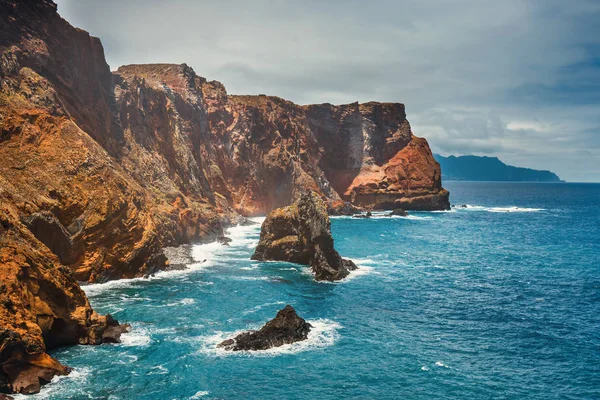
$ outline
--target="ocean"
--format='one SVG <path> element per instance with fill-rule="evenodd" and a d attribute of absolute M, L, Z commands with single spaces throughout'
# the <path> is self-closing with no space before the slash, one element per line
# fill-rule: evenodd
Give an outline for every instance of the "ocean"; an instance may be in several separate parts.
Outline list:
<path fill-rule="evenodd" d="M 600 399 L 600 184 L 552 184 L 444 182 L 456 207 L 447 212 L 413 212 L 408 218 L 386 217 L 377 212 L 372 219 L 331 218 L 336 250 L 362 267 L 341 283 L 315 283 L 306 267 L 280 262 L 257 262 L 249 260 L 259 237 L 260 225 L 230 228 L 231 246 L 208 244 L 192 247 L 193 262 L 186 271 L 165 272 L 149 279 L 137 279 L 84 287 L 94 308 L 134 327 L 131 333 L 124 335 L 122 344 L 60 348 L 51 355 L 75 369 L 70 376 L 57 378 L 37 395 L 18 398 L 83 399 L 550 399 Z M 229 353 L 214 346 L 245 329 L 258 328 L 273 317 L 287 303 L 314 326 L 307 341 L 263 352 Z"/>

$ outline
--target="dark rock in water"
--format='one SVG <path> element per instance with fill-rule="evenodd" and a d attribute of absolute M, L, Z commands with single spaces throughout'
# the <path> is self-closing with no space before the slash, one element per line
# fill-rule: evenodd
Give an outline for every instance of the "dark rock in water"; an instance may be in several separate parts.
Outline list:
<path fill-rule="evenodd" d="M 104 343 L 121 343 L 121 335 L 130 331 L 130 324 L 121 324 L 109 314 L 108 314 L 100 320 L 89 329 L 87 340 L 87 344 L 91 344 L 98 345 Z"/>
<path fill-rule="evenodd" d="M 342 279 L 348 275 L 349 271 L 357 268 L 351 261 L 343 259 L 334 248 L 334 243 L 330 228 L 330 222 L 325 204 L 316 193 L 304 193 L 296 203 L 290 206 L 273 210 L 266 218 L 261 228 L 261 234 L 259 243 L 252 258 L 254 260 L 270 260 L 285 261 L 309 265 L 315 274 L 315 279 L 332 281 Z"/>
<path fill-rule="evenodd" d="M 327 211 L 330 216 L 351 216 L 360 213 L 361 209 L 355 206 L 351 203 L 342 201 L 332 202 L 332 203 L 328 204 L 328 208 Z"/>
<path fill-rule="evenodd" d="M 390 215 L 397 216 L 401 216 L 405 217 L 409 215 L 408 214 L 404 209 L 400 208 L 397 208 L 393 210 Z"/>
<path fill-rule="evenodd" d="M 364 218 L 362 219 L 370 218 L 372 217 L 372 213 L 370 211 L 366 211 L 368 212 L 364 214 L 359 214 L 353 215 L 353 218 Z"/>
<path fill-rule="evenodd" d="M 2 394 L 0 394 L 0 400 L 14 400 L 14 398 L 10 396 Z"/>
<path fill-rule="evenodd" d="M 464 204 L 459 207 L 461 208 L 467 208 L 467 206 L 468 205 Z"/>
<path fill-rule="evenodd" d="M 250 331 L 242 333 L 231 339 L 225 340 L 217 346 L 231 351 L 250 350 L 264 350 L 304 340 L 306 340 L 312 326 L 302 318 L 298 316 L 294 308 L 287 304 L 286 307 L 279 311 L 276 317 L 263 326 L 259 331 Z"/>
<path fill-rule="evenodd" d="M 218 236 L 216 240 L 217 240 L 217 242 L 223 245 L 229 245 L 230 242 L 232 242 L 232 239 L 228 237 L 224 236 Z"/>
<path fill-rule="evenodd" d="M 130 324 L 121 324 L 116 320 L 109 314 L 106 314 L 106 320 L 107 326 L 102 334 L 102 343 L 121 343 L 121 335 L 125 333 L 130 332 L 131 328 Z"/>

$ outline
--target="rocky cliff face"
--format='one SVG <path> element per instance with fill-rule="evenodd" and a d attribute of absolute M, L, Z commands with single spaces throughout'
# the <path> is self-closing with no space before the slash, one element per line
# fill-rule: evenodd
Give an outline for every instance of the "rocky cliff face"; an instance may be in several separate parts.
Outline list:
<path fill-rule="evenodd" d="M 333 281 L 342 279 L 348 276 L 350 271 L 357 268 L 353 262 L 342 258 L 334 248 L 334 240 L 331 233 L 330 222 L 325 203 L 315 192 L 308 192 L 301 195 L 300 199 L 292 205 L 276 209 L 269 213 L 262 225 L 260 239 L 252 259 L 257 260 L 271 260 L 292 262 L 310 266 L 317 280 Z"/>
<path fill-rule="evenodd" d="M 263 214 L 297 200 L 303 191 L 313 190 L 334 209 L 353 209 L 345 200 L 364 207 L 428 209 L 447 208 L 447 193 L 441 187 L 439 169 L 424 139 L 413 137 L 401 104 L 366 104 L 301 106 L 273 96 L 229 96 L 222 84 L 199 77 L 187 65 L 125 65 L 112 74 L 105 60 L 100 40 L 61 19 L 52 0 L 0 0 L 0 280 L 0 318 L 6 330 L 0 333 L 0 389 L 34 391 L 36 382 L 67 371 L 45 355 L 45 350 L 62 344 L 99 343 L 111 322 L 93 312 L 76 281 L 96 282 L 151 274 L 169 265 L 162 247 L 213 239 L 222 234 L 223 226 L 237 221 L 240 216 Z M 18 378 L 24 370 L 31 379 Z"/>
<path fill-rule="evenodd" d="M 404 105 L 397 103 L 371 103 L 334 106 L 329 104 L 305 106 L 308 124 L 323 147 L 327 157 L 323 159 L 322 166 L 331 185 L 342 198 L 358 206 L 379 209 L 388 209 L 401 208 L 411 210 L 432 210 L 449 208 L 448 192 L 442 188 L 440 167 L 434 159 L 426 140 L 413 135 L 406 117 Z"/>

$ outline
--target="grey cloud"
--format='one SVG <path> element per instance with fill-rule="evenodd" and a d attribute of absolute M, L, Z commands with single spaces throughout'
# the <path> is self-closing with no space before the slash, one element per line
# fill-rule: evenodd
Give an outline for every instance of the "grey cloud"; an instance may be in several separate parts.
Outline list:
<path fill-rule="evenodd" d="M 579 149 L 598 148 L 600 88 L 600 3 L 592 0 L 567 1 L 557 0 L 519 1 L 464 0 L 456 2 L 440 0 L 412 1 L 270 1 L 266 0 L 186 1 L 58 0 L 60 15 L 104 40 L 108 63 L 115 69 L 121 64 L 157 62 L 187 63 L 200 75 L 223 82 L 230 93 L 272 94 L 300 103 L 344 103 L 375 100 L 404 102 L 416 134 L 427 137 L 435 150 L 459 154 L 486 153 L 554 169 L 567 179 L 600 181 L 598 172 L 578 172 L 572 166 Z M 544 126 L 542 130 L 508 128 L 522 126 Z"/>

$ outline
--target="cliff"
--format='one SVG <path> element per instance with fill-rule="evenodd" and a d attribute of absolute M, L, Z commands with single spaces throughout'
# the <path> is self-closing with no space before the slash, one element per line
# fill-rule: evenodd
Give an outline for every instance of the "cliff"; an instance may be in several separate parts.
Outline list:
<path fill-rule="evenodd" d="M 560 178 L 552 172 L 511 166 L 504 163 L 496 157 L 464 156 L 452 156 L 444 157 L 435 153 L 434 157 L 441 164 L 443 172 L 442 177 L 445 180 L 474 181 L 517 181 L 526 182 L 562 182 Z"/>
<path fill-rule="evenodd" d="M 299 105 L 273 96 L 229 96 L 222 84 L 199 77 L 189 66 L 164 64 L 123 66 L 113 73 L 108 68 L 100 40 L 62 20 L 52 0 L 0 0 L 0 288 L 0 321 L 0 391 L 36 391 L 36 378 L 42 382 L 68 370 L 47 356 L 46 351 L 61 344 L 100 343 L 113 320 L 96 315 L 76 282 L 95 282 L 148 275 L 169 266 L 162 247 L 212 240 L 243 215 L 259 215 L 291 203 L 309 189 L 327 201 L 331 208 L 348 207 L 347 200 L 363 207 L 419 209 L 448 208 L 448 193 L 441 187 L 440 170 L 425 140 L 412 135 L 402 104 Z"/>

